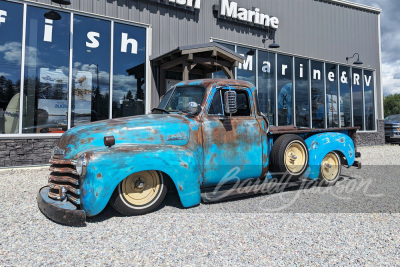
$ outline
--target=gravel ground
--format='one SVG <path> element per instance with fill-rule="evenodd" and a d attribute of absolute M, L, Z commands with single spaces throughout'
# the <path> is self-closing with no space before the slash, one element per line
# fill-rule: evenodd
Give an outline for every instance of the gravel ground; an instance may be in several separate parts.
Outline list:
<path fill-rule="evenodd" d="M 343 265 L 400 265 L 400 235 L 398 229 L 400 218 L 398 203 L 400 188 L 396 181 L 400 175 L 400 146 L 361 147 L 363 166 L 362 170 L 351 169 L 343 171 L 343 178 L 335 187 L 336 191 L 322 191 L 318 187 L 304 188 L 294 185 L 278 193 L 213 204 L 205 204 L 189 209 L 183 209 L 175 195 L 168 195 L 164 206 L 152 214 L 136 217 L 124 217 L 119 215 L 108 206 L 101 215 L 89 219 L 86 227 L 76 228 L 59 225 L 47 219 L 39 212 L 36 202 L 36 193 L 47 181 L 48 170 L 44 169 L 0 171 L 1 190 L 0 195 L 0 266 L 17 265 L 21 266 L 42 265 L 118 265 L 122 264 L 137 265 L 208 265 Z M 363 190 L 357 190 L 350 186 L 355 182 L 364 186 Z M 366 187 L 363 179 L 375 181 Z"/>

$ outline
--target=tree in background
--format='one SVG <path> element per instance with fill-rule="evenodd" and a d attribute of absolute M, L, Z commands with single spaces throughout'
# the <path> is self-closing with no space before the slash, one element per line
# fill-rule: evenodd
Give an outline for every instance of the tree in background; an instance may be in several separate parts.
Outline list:
<path fill-rule="evenodd" d="M 389 95 L 385 97 L 384 98 L 384 111 L 385 117 L 395 114 L 400 114 L 400 94 L 395 94 L 393 95 Z"/>

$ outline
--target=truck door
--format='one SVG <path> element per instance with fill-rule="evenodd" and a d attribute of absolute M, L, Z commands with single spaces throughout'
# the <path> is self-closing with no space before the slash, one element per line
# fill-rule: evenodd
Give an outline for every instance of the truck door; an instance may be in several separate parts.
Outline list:
<path fill-rule="evenodd" d="M 262 130 L 254 114 L 254 110 L 250 104 L 255 102 L 250 100 L 253 94 L 249 89 L 235 90 L 237 93 L 238 112 L 230 117 L 230 114 L 225 114 L 223 106 L 223 93 L 227 90 L 223 89 L 219 89 L 213 92 L 212 100 L 207 109 L 203 118 L 204 175 L 204 182 L 203 186 L 211 186 L 216 185 L 223 179 L 232 178 L 233 182 L 236 182 L 238 177 L 241 180 L 260 177 L 262 172 Z"/>

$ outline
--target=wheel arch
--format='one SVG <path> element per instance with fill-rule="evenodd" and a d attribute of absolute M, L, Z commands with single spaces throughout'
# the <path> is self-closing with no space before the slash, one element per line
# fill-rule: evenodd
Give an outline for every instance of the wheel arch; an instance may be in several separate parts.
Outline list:
<path fill-rule="evenodd" d="M 81 189 L 82 193 L 81 199 L 83 208 L 88 216 L 94 216 L 100 213 L 105 207 L 119 184 L 130 175 L 136 173 L 144 171 L 156 171 L 162 173 L 170 185 L 173 184 L 179 196 L 181 202 L 184 207 L 189 207 L 194 206 L 200 203 L 200 189 L 201 173 L 197 159 L 194 153 L 183 148 L 173 147 L 158 152 L 145 150 L 133 153 L 119 152 L 95 154 L 91 156 L 87 170 L 87 174 Z M 109 162 L 113 162 L 111 169 Z"/>
<path fill-rule="evenodd" d="M 330 152 L 334 151 L 340 156 L 346 158 L 346 164 L 349 166 L 353 165 L 355 158 L 355 149 L 353 140 L 347 135 L 340 133 L 329 133 L 323 133 L 312 136 L 305 140 L 306 143 L 309 150 L 309 166 L 307 170 L 304 175 L 307 179 L 308 178 L 316 180 L 319 176 L 321 163 L 324 157 Z"/>

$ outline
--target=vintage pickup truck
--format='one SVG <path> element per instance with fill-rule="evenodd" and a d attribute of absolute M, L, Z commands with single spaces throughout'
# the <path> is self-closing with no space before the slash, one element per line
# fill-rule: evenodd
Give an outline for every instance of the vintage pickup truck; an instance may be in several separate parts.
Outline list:
<path fill-rule="evenodd" d="M 127 216 L 144 214 L 155 210 L 163 201 L 168 190 L 177 191 L 183 207 L 191 207 L 200 204 L 202 197 L 206 202 L 222 200 L 216 188 L 220 188 L 226 196 L 226 185 L 245 180 L 261 180 L 265 182 L 278 175 L 289 175 L 293 178 L 302 177 L 319 181 L 319 184 L 327 186 L 335 184 L 339 178 L 342 166 L 362 166 L 355 160 L 361 156 L 356 151 L 354 142 L 357 128 L 317 129 L 305 129 L 292 126 L 270 127 L 267 117 L 259 111 L 256 87 L 244 81 L 207 79 L 179 83 L 164 96 L 158 108 L 153 109 L 152 114 L 104 121 L 73 128 L 63 134 L 53 152 L 48 185 L 40 189 L 37 199 L 39 208 L 47 217 L 57 222 L 68 225 L 85 225 L 86 217 L 98 215 L 108 203 L 119 212 Z"/>

